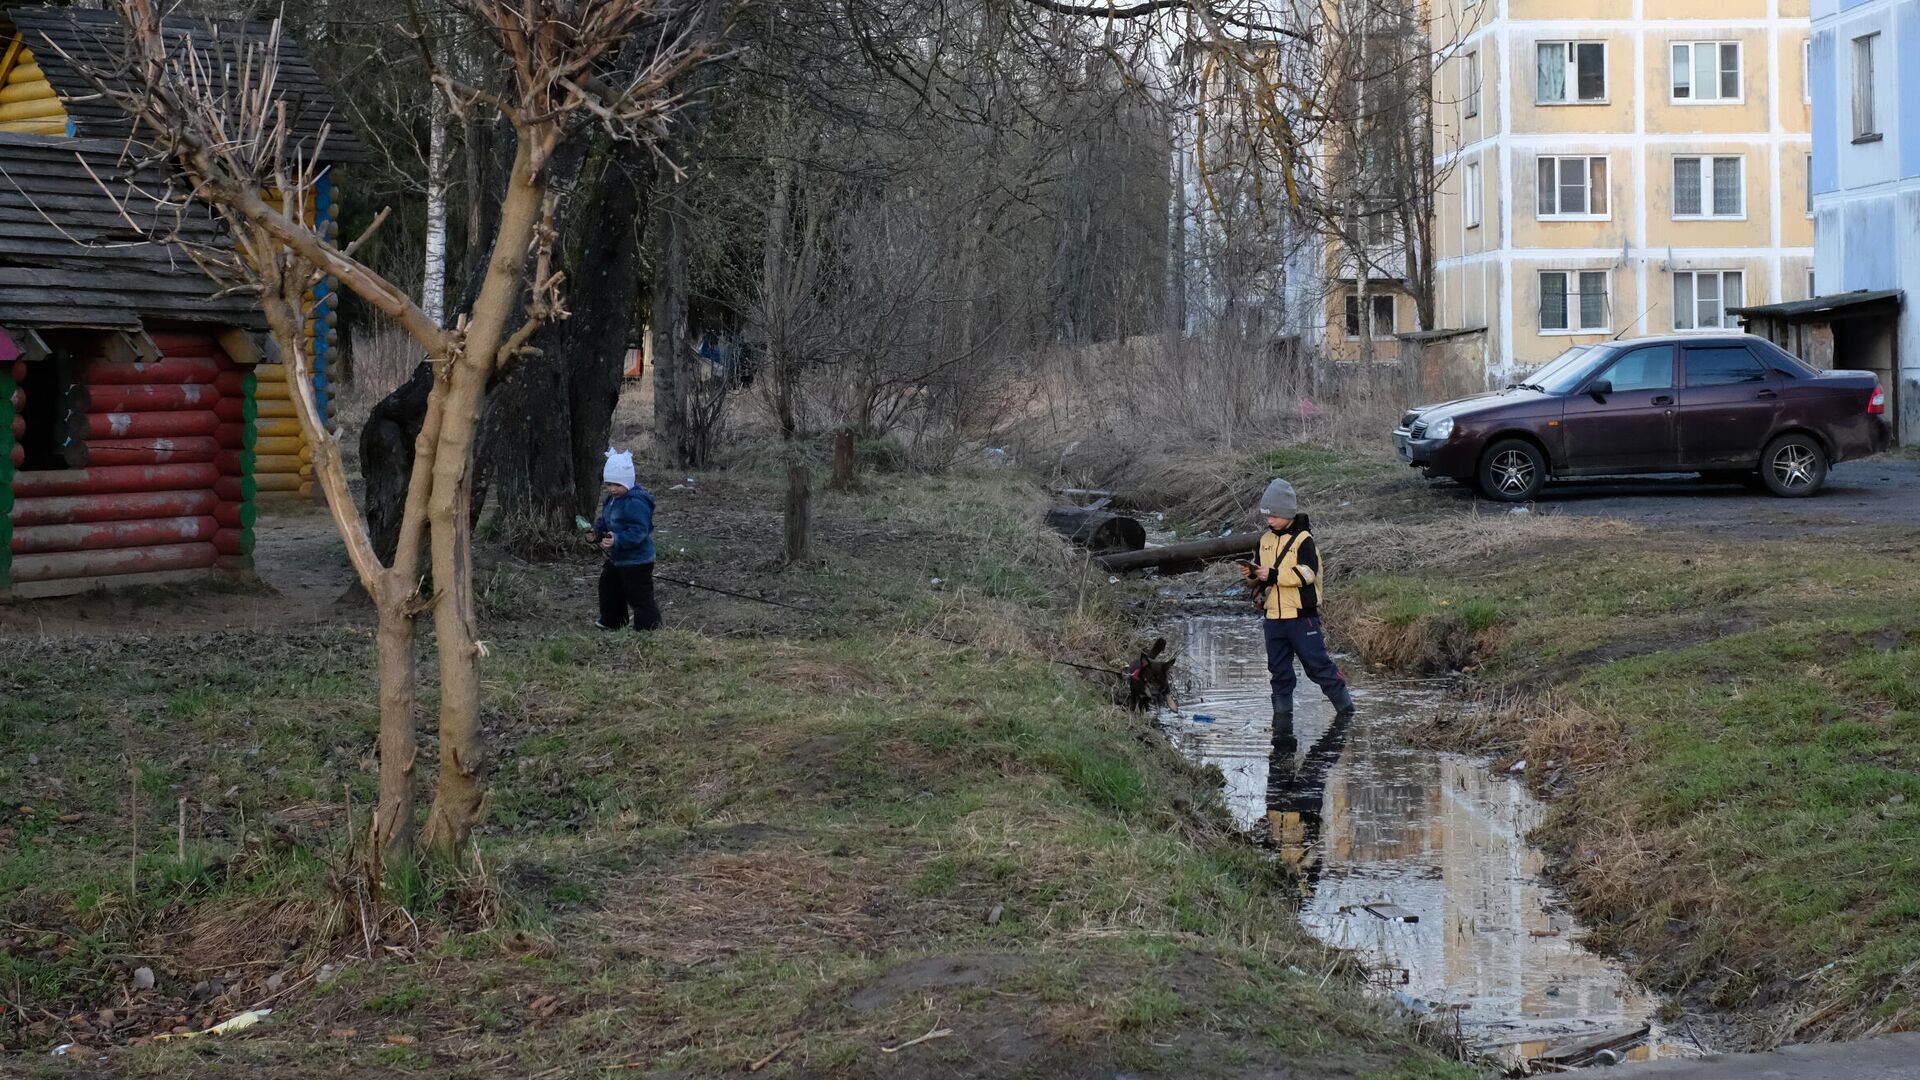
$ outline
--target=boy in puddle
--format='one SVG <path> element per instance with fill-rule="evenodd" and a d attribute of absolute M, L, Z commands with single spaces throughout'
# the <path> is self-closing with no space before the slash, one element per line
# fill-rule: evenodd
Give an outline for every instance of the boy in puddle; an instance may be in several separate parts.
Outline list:
<path fill-rule="evenodd" d="M 1264 636 L 1272 689 L 1273 745 L 1277 752 L 1291 753 L 1297 749 L 1293 726 L 1296 656 L 1307 675 L 1327 695 L 1339 720 L 1351 719 L 1356 709 L 1342 673 L 1328 654 L 1318 609 L 1321 561 L 1305 515 L 1299 513 L 1297 494 L 1287 481 L 1275 478 L 1268 486 L 1259 502 L 1259 513 L 1267 519 L 1268 531 L 1261 536 L 1255 561 L 1242 564 L 1243 572 L 1254 589 L 1255 604 L 1263 616 Z"/>
<path fill-rule="evenodd" d="M 604 499 L 590 536 L 607 557 L 599 581 L 600 616 L 595 626 L 612 631 L 628 626 L 630 607 L 633 629 L 640 631 L 659 629 L 663 622 L 655 600 L 653 575 L 655 551 L 652 535 L 654 498 L 637 484 L 631 452 L 608 451 L 603 471 Z"/>

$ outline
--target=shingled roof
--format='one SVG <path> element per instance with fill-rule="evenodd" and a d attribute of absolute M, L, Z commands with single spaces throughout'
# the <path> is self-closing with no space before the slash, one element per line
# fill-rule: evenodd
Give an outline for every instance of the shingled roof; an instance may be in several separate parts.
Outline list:
<path fill-rule="evenodd" d="M 244 294 L 214 295 L 220 290 L 190 258 L 184 245 L 224 246 L 230 242 L 224 229 L 203 204 L 193 203 L 185 213 L 158 204 L 155 197 L 167 192 L 170 171 L 164 162 L 141 166 L 130 160 L 125 141 L 68 139 L 0 133 L 0 325 L 133 330 L 146 321 L 198 322 L 263 330 L 265 324 L 253 297 Z M 181 242 L 156 242 L 149 237 L 176 233 Z"/>
<path fill-rule="evenodd" d="M 131 132 L 131 121 L 121 109 L 103 96 L 89 74 L 112 72 L 125 49 L 125 30 L 114 12 L 63 8 L 24 7 L 7 10 L 0 18 L 16 27 L 71 117 L 75 136 L 125 139 Z M 277 80 L 289 109 L 292 145 L 306 149 L 318 144 L 322 125 L 331 125 L 322 151 L 327 162 L 368 161 L 370 152 L 340 116 L 336 101 L 316 70 L 283 34 L 278 45 L 279 69 Z M 176 15 L 162 21 L 172 48 L 188 42 L 207 60 L 232 60 L 241 35 L 264 44 L 270 33 L 268 23 L 227 20 L 216 22 Z"/>

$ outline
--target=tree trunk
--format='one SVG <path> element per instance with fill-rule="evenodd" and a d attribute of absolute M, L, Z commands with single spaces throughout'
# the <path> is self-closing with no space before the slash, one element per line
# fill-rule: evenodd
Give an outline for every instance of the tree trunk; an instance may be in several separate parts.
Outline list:
<path fill-rule="evenodd" d="M 619 399 L 626 349 L 635 336 L 636 297 L 641 273 L 641 190 L 632 177 L 645 168 L 648 150 L 631 142 L 617 143 L 605 134 L 579 142 L 584 152 L 550 166 L 554 189 L 569 189 L 560 209 L 555 268 L 566 272 L 569 318 L 541 329 L 531 343 L 539 351 L 515 363 L 490 393 L 480 452 L 489 476 L 489 492 L 511 536 L 570 534 L 574 515 L 590 513 L 597 500 L 604 451 L 609 447 L 613 413 Z"/>
<path fill-rule="evenodd" d="M 426 203 L 425 246 L 421 307 L 430 318 L 444 326 L 448 228 L 448 160 L 447 143 L 448 109 L 443 96 L 436 88 L 432 95 Z"/>
<path fill-rule="evenodd" d="M 1132 570 L 1210 560 L 1250 553 L 1257 549 L 1260 537 L 1258 531 L 1218 538 L 1170 545 L 1098 557 L 1095 561 L 1102 569 L 1118 573 Z"/>
<path fill-rule="evenodd" d="M 810 559 L 811 512 L 810 469 L 802 462 L 792 459 L 788 466 L 788 480 L 784 518 L 784 545 L 786 562 L 790 565 L 802 564 Z"/>
<path fill-rule="evenodd" d="M 410 610 L 411 595 L 383 595 L 376 601 L 379 605 L 376 635 L 380 710 L 378 803 L 372 831 L 373 845 L 386 852 L 403 852 L 411 848 L 414 830 L 414 769 L 417 752 L 414 718 L 417 678 L 414 650 L 415 622 Z"/>
<path fill-rule="evenodd" d="M 832 490 L 847 491 L 853 487 L 856 467 L 855 445 L 852 430 L 842 429 L 835 432 L 834 445 L 833 471 L 831 481 Z"/>
<path fill-rule="evenodd" d="M 533 180 L 531 151 L 523 139 L 517 144 L 493 250 L 480 292 L 473 306 L 461 354 L 449 361 L 451 372 L 440 413 L 427 508 L 434 592 L 433 609 L 441 685 L 438 783 L 423 839 L 427 849 L 448 855 L 464 845 L 485 810 L 486 794 L 480 727 L 479 661 L 486 649 L 477 639 L 471 567 L 471 480 L 474 446 L 487 386 L 505 339 L 504 329 L 519 307 L 517 300 L 525 280 L 525 261 L 540 217 L 544 192 Z"/>
<path fill-rule="evenodd" d="M 364 485 L 365 516 L 372 543 L 380 561 L 390 567 L 394 562 L 415 452 L 434 379 L 430 365 L 422 361 L 409 380 L 373 406 L 360 437 L 360 470 Z"/>
<path fill-rule="evenodd" d="M 663 461 L 677 470 L 694 468 L 701 464 L 691 421 L 694 372 L 691 366 L 691 351 L 687 346 L 689 273 L 687 232 L 689 211 L 685 183 L 668 180 L 655 192 L 654 251 L 649 330 L 652 346 L 654 393 L 654 436 L 657 453 Z"/>

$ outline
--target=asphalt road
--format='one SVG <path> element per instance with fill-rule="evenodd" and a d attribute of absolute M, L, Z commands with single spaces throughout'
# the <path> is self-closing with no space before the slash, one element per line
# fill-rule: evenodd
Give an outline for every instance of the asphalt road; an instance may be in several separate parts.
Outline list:
<path fill-rule="evenodd" d="M 1733 528 L 1748 535 L 1777 536 L 1881 526 L 1920 526 L 1920 460 L 1885 457 L 1835 465 L 1826 488 L 1810 498 L 1784 499 L 1733 484 L 1711 484 L 1694 475 L 1569 480 L 1549 485 L 1530 508 L 1536 512 L 1618 518 L 1645 524 L 1692 528 Z M 1500 512 L 1508 507 L 1479 498 L 1477 492 L 1465 486 L 1435 485 L 1436 496 L 1456 500 L 1464 506 L 1478 501 L 1481 512 Z"/>
<path fill-rule="evenodd" d="M 1920 1033 L 1905 1033 L 1854 1042 L 1792 1046 L 1767 1054 L 1720 1055 L 1698 1060 L 1679 1060 L 1578 1071 L 1623 1080 L 1803 1080 L 1911 1080 L 1920 1074 Z"/>

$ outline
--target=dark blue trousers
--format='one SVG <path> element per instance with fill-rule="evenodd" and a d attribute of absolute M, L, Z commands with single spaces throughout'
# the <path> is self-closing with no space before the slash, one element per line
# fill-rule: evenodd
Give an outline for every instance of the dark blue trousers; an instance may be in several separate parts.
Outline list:
<path fill-rule="evenodd" d="M 1264 636 L 1271 682 L 1273 707 L 1276 713 L 1290 715 L 1293 710 L 1293 696 L 1297 683 L 1293 660 L 1297 657 L 1308 678 L 1337 703 L 1346 695 L 1346 686 L 1343 675 L 1328 653 L 1320 619 L 1316 616 L 1287 619 L 1264 619 Z"/>

